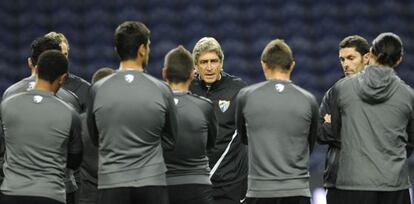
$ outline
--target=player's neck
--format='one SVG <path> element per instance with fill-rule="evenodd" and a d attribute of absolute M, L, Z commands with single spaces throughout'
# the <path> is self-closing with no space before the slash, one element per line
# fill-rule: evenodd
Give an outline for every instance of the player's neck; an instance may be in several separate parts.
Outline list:
<path fill-rule="evenodd" d="M 178 92 L 188 92 L 190 83 L 186 82 L 183 82 L 179 83 L 169 83 L 169 85 L 173 91 Z"/>
<path fill-rule="evenodd" d="M 373 60 L 368 64 L 370 65 L 383 68 L 392 68 L 392 67 L 385 65 L 381 64 L 374 60 Z"/>
<path fill-rule="evenodd" d="M 132 70 L 143 71 L 142 63 L 136 60 L 124 60 L 126 61 L 121 61 L 120 64 L 119 69 L 122 70 Z"/>
<path fill-rule="evenodd" d="M 266 75 L 266 79 L 269 80 L 279 80 L 290 81 L 290 72 L 273 71 L 272 72 L 268 72 Z"/>
<path fill-rule="evenodd" d="M 35 69 L 31 69 L 31 76 L 35 76 L 36 74 L 36 73 Z"/>
<path fill-rule="evenodd" d="M 49 82 L 45 80 L 37 78 L 35 83 L 34 88 L 35 90 L 39 90 L 44 91 L 56 93 L 58 91 L 59 87 L 59 86 L 56 82 L 52 83 Z"/>

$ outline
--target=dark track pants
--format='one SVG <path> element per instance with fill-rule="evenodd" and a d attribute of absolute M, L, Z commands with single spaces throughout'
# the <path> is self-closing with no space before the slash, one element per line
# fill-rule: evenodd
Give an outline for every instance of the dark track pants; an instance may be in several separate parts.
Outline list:
<path fill-rule="evenodd" d="M 12 196 L 3 194 L 1 195 L 0 196 L 0 203 L 3 204 L 64 204 L 60 202 L 50 198 L 41 197 L 29 196 Z"/>
<path fill-rule="evenodd" d="M 327 204 L 386 204 L 411 204 L 409 192 L 409 189 L 397 191 L 356 191 L 348 190 L 332 189 L 328 189 L 327 194 Z"/>
<path fill-rule="evenodd" d="M 240 204 L 242 199 L 243 201 L 244 199 L 246 194 L 247 188 L 247 178 L 246 178 L 241 181 L 233 184 L 223 186 L 215 187 L 213 185 L 213 196 L 214 204 Z"/>
<path fill-rule="evenodd" d="M 105 189 L 98 189 L 98 204 L 135 204 L 137 203 L 142 204 L 169 204 L 168 194 L 168 190 L 166 186 L 146 186 L 144 187 L 128 187 Z"/>
<path fill-rule="evenodd" d="M 246 198 L 245 202 L 242 203 L 246 204 L 311 204 L 310 199 L 309 197 L 297 196 L 293 196 L 295 197 L 291 197 L 273 198 Z"/>
<path fill-rule="evenodd" d="M 168 186 L 170 204 L 211 204 L 213 203 L 212 194 L 212 189 L 211 185 L 191 184 L 187 184 L 183 185 L 174 185 Z"/>

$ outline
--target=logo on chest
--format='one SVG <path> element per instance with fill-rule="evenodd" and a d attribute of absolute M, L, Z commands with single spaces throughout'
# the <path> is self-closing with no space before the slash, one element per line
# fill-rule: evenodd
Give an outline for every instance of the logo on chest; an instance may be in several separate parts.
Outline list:
<path fill-rule="evenodd" d="M 230 105 L 230 101 L 226 100 L 219 100 L 218 105 L 220 109 L 223 113 L 226 112 Z"/>

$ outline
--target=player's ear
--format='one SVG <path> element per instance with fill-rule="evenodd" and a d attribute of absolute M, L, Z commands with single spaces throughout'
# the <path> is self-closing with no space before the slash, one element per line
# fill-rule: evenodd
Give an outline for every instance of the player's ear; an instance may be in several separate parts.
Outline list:
<path fill-rule="evenodd" d="M 62 74 L 62 75 L 58 77 L 58 81 L 59 85 L 62 85 L 66 79 L 67 77 L 67 73 L 66 73 Z"/>
<path fill-rule="evenodd" d="M 397 66 L 401 63 L 402 59 L 402 55 L 398 60 L 394 66 L 396 67 Z"/>
<path fill-rule="evenodd" d="M 190 74 L 190 79 L 191 81 L 194 80 L 196 74 L 196 70 L 197 69 L 193 68 Z"/>
<path fill-rule="evenodd" d="M 147 46 L 145 44 L 141 44 L 138 48 L 137 53 L 137 55 L 142 57 L 146 55 L 147 53 Z"/>
<path fill-rule="evenodd" d="M 33 66 L 35 67 L 33 68 L 35 72 L 36 75 L 38 75 L 38 71 L 37 66 Z"/>
<path fill-rule="evenodd" d="M 295 67 L 295 61 L 293 61 L 290 67 L 290 71 L 294 71 L 293 70 Z"/>
<path fill-rule="evenodd" d="M 199 65 L 195 64 L 195 72 L 196 74 L 201 72 L 200 71 L 199 69 L 200 69 Z"/>
<path fill-rule="evenodd" d="M 372 47 L 371 47 L 368 53 L 366 53 L 368 60 L 367 64 L 368 63 L 369 64 L 374 62 L 375 60 L 376 62 L 376 56 L 373 54 Z"/>
<path fill-rule="evenodd" d="M 265 72 L 268 68 L 267 69 L 267 64 L 265 62 L 261 61 L 261 66 L 263 71 Z"/>
<path fill-rule="evenodd" d="M 168 68 L 164 67 L 162 69 L 162 77 L 164 81 L 167 81 L 167 69 Z"/>
<path fill-rule="evenodd" d="M 30 57 L 28 58 L 27 59 L 27 63 L 30 69 L 31 68 L 32 69 L 36 67 L 33 65 L 33 62 L 31 57 Z"/>
<path fill-rule="evenodd" d="M 370 52 L 368 52 L 362 56 L 363 60 L 363 64 L 366 65 L 368 64 L 370 56 Z"/>

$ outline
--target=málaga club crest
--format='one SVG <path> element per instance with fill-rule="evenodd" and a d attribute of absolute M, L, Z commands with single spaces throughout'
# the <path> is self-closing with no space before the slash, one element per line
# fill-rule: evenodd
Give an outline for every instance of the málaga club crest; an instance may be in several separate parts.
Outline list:
<path fill-rule="evenodd" d="M 219 100 L 218 104 L 220 109 L 223 113 L 228 109 L 230 105 L 230 101 L 226 100 Z"/>

